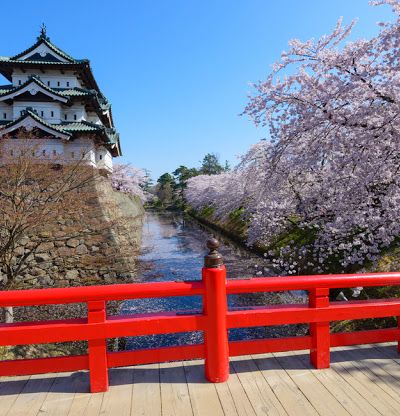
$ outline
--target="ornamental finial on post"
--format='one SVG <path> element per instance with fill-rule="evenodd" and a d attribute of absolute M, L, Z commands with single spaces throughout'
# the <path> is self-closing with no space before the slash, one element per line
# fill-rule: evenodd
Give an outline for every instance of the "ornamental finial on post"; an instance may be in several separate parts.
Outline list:
<path fill-rule="evenodd" d="M 207 268 L 217 268 L 223 265 L 223 258 L 219 252 L 218 251 L 220 244 L 218 240 L 216 238 L 212 237 L 212 238 L 208 239 L 206 244 L 208 249 L 210 250 L 208 254 L 204 257 L 204 267 Z"/>

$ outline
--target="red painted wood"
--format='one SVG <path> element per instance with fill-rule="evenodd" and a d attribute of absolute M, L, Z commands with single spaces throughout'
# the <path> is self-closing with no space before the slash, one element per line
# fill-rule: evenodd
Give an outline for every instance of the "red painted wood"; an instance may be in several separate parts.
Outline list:
<path fill-rule="evenodd" d="M 90 390 L 92 393 L 99 392 L 104 392 L 108 390 L 109 383 L 108 376 L 107 351 L 106 339 L 100 333 L 98 339 L 93 339 L 88 341 L 89 364 L 90 374 Z M 88 304 L 88 323 L 91 324 L 104 323 L 106 320 L 106 306 L 104 301 L 90 301 Z"/>
<path fill-rule="evenodd" d="M 352 332 L 348 332 L 331 334 L 330 338 L 331 342 L 330 343 L 331 347 L 341 346 L 356 345 L 375 343 L 389 342 L 398 340 L 400 334 L 400 330 L 396 328 L 386 328 L 384 329 L 372 330 Z"/>
<path fill-rule="evenodd" d="M 329 367 L 329 347 L 335 346 L 400 340 L 400 327 L 379 330 L 334 334 L 329 335 L 329 321 L 395 316 L 400 316 L 400 299 L 373 300 L 328 303 L 328 288 L 400 285 L 400 273 L 378 273 L 358 275 L 333 275 L 263 278 L 225 282 L 226 276 L 224 267 L 219 269 L 203 269 L 203 281 L 135 284 L 74 288 L 0 292 L 0 307 L 82 302 L 87 302 L 89 309 L 88 319 L 75 319 L 7 324 L 0 324 L 0 345 L 12 345 L 85 340 L 89 340 L 89 355 L 32 360 L 0 361 L 0 375 L 35 374 L 58 371 L 75 371 L 91 368 L 91 391 L 105 391 L 107 387 L 107 368 L 111 367 L 206 357 L 206 377 L 213 382 L 225 381 L 229 375 L 228 356 L 309 349 L 311 360 L 317 368 Z M 204 312 L 200 313 L 184 313 L 168 312 L 107 317 L 105 313 L 105 301 L 152 297 L 187 296 L 203 295 Z M 205 345 L 171 347 L 112 353 L 106 352 L 106 339 L 116 337 L 192 331 L 205 331 Z M 251 307 L 247 310 L 226 312 L 226 293 L 238 293 L 293 290 L 310 290 L 310 305 L 271 305 L 267 307 Z M 279 324 L 310 323 L 311 336 L 227 342 L 227 328 L 278 325 Z"/>
<path fill-rule="evenodd" d="M 187 281 L 185 282 L 160 282 L 133 284 L 124 284 L 101 286 L 93 286 L 69 288 L 43 289 L 20 290 L 14 291 L 0 291 L 0 307 L 11 306 L 23 306 L 34 305 L 75 303 L 99 300 L 121 300 L 139 298 L 204 295 L 204 284 L 200 281 Z M 400 285 L 400 272 L 391 272 L 389 273 L 378 273 L 339 275 L 321 275 L 256 278 L 248 280 L 231 280 L 227 282 L 227 294 L 271 291 L 306 290 L 320 287 L 339 288 L 362 286 L 377 286 Z"/>
<path fill-rule="evenodd" d="M 183 282 L 163 282 L 143 283 L 77 287 L 71 288 L 37 289 L 8 291 L 0 291 L 0 307 L 11 306 L 22 306 L 52 304 L 78 303 L 99 300 L 117 300 L 179 296 L 185 296 L 202 295 L 204 292 L 204 287 L 201 281 L 187 281 Z"/>
<path fill-rule="evenodd" d="M 205 357 L 205 351 L 204 344 L 194 345 L 148 349 L 133 351 L 107 352 L 108 368 L 182 360 L 200 359 Z M 55 372 L 77 371 L 89 369 L 89 359 L 88 355 L 75 356 L 5 361 L 0 361 L 0 376 L 24 375 L 39 374 Z M 311 337 L 306 335 L 301 337 L 292 337 L 238 341 L 229 341 L 229 356 L 236 356 L 300 350 L 307 350 L 311 348 Z M 331 347 L 374 343 L 395 341 L 399 338 L 400 330 L 395 328 L 331 334 Z"/>
<path fill-rule="evenodd" d="M 182 312 L 163 312 L 145 315 L 141 315 L 138 319 L 135 315 L 127 316 L 123 316 L 110 318 L 105 325 L 105 336 L 109 338 L 124 336 L 140 335 L 159 334 L 194 331 L 204 330 L 205 326 L 205 317 L 200 314 L 192 315 L 189 310 L 187 315 Z"/>
<path fill-rule="evenodd" d="M 204 312 L 206 316 L 205 345 L 205 374 L 207 379 L 212 382 L 223 382 L 227 380 L 229 376 L 229 356 L 227 326 L 226 316 L 227 312 L 226 279 L 226 271 L 225 266 L 214 268 L 203 268 L 202 273 L 204 283 L 206 291 L 204 302 Z"/>
<path fill-rule="evenodd" d="M 7 376 L 26 375 L 41 374 L 59 372 L 65 372 L 85 370 L 89 368 L 89 360 L 88 355 L 81 355 L 77 356 L 72 356 L 58 357 L 34 359 L 24 359 L 0 361 L 0 376 Z"/>
<path fill-rule="evenodd" d="M 275 352 L 281 352 L 301 350 L 307 350 L 311 348 L 311 336 L 300 336 L 298 337 L 287 337 L 281 338 L 263 339 L 240 341 L 229 341 L 229 352 L 230 356 L 238 356 L 252 354 L 261 354 Z"/>
<path fill-rule="evenodd" d="M 363 287 L 374 286 L 383 286 L 400 285 L 400 272 L 389 272 L 387 273 L 344 274 L 336 275 L 319 275 L 297 276 L 265 277 L 257 277 L 247 280 L 234 279 L 227 282 L 227 293 L 232 294 L 261 292 L 287 291 L 290 290 L 309 290 L 323 287 L 328 288 L 345 288 L 361 286 Z"/>
<path fill-rule="evenodd" d="M 25 345 L 41 343 L 74 341 L 77 340 L 87 340 L 91 338 L 95 338 L 93 331 L 86 323 L 87 319 L 71 319 L 67 320 L 51 321 L 23 322 L 9 325 L 5 324 L 0 325 L 0 346 L 13 345 Z"/>
<path fill-rule="evenodd" d="M 393 299 L 387 299 L 341 302 L 331 302 L 329 307 L 316 309 L 310 308 L 306 305 L 272 305 L 268 307 L 253 308 L 245 311 L 228 311 L 227 317 L 228 328 L 252 327 L 257 326 L 269 326 L 287 324 L 323 322 L 356 319 L 396 316 L 400 309 L 400 299 L 397 298 Z"/>
<path fill-rule="evenodd" d="M 310 353 L 310 361 L 313 366 L 318 369 L 329 368 L 330 364 L 330 324 L 328 320 L 324 322 L 315 322 L 310 324 L 310 334 L 312 339 Z M 329 288 L 319 288 L 309 290 L 309 307 L 314 309 L 327 308 L 329 307 Z"/>
<path fill-rule="evenodd" d="M 164 312 L 151 314 L 137 316 L 124 316 L 112 317 L 106 321 L 97 323 L 93 322 L 88 323 L 86 319 L 75 319 L 55 321 L 45 321 L 13 324 L 9 325 L 5 324 L 0 324 L 0 345 L 11 345 L 74 341 L 98 339 L 99 337 L 108 338 L 127 336 L 170 333 L 179 332 L 203 330 L 205 319 L 203 315 L 176 315 L 176 313 Z"/>
<path fill-rule="evenodd" d="M 107 353 L 109 368 L 143 364 L 159 363 L 164 362 L 182 360 L 200 359 L 205 357 L 205 351 L 204 344 L 200 344 L 196 345 L 192 345 L 172 347 L 168 347 L 153 349 L 148 349 L 133 351 L 111 352 Z"/>

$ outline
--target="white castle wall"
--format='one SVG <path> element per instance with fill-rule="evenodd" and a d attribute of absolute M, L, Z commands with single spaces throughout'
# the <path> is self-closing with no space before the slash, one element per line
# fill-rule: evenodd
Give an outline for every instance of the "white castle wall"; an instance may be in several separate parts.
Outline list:
<path fill-rule="evenodd" d="M 87 120 L 89 121 L 84 105 L 79 104 L 69 107 L 64 106 L 61 104 L 56 102 L 16 101 L 13 107 L 0 102 L 0 119 L 3 119 L 5 112 L 9 121 L 14 120 L 20 117 L 22 111 L 29 107 L 36 111 L 38 115 L 50 124 L 58 124 L 65 121 L 71 122 L 75 121 L 77 122 Z M 95 119 L 100 125 L 100 121 L 96 115 Z"/>
<path fill-rule="evenodd" d="M 12 75 L 12 82 L 14 86 L 20 85 L 27 81 L 32 75 L 36 75 L 47 86 L 49 82 L 51 88 L 69 88 L 82 87 L 81 83 L 72 71 L 67 71 L 63 74 L 59 71 L 51 70 L 47 70 L 43 73 L 37 73 L 34 71 L 29 71 L 25 73 L 18 69 L 15 69 Z"/>
<path fill-rule="evenodd" d="M 109 151 L 102 146 L 94 146 L 90 139 L 82 137 L 71 141 L 67 141 L 59 139 L 33 139 L 28 142 L 22 139 L 6 139 L 2 141 L 0 163 L 18 155 L 22 152 L 29 152 L 34 157 L 40 160 L 52 161 L 56 163 L 76 163 L 82 159 L 91 166 L 101 169 L 112 170 L 112 157 Z"/>
<path fill-rule="evenodd" d="M 54 124 L 59 124 L 62 120 L 62 114 L 61 105 L 56 102 L 41 102 L 19 101 L 15 101 L 13 108 L 13 121 L 21 116 L 21 112 L 25 110 L 29 107 L 36 111 L 39 116 L 49 123 Z"/>
<path fill-rule="evenodd" d="M 11 121 L 13 118 L 13 107 L 4 103 L 0 102 L 0 120 L 6 120 Z"/>
<path fill-rule="evenodd" d="M 86 120 L 88 119 L 86 111 L 84 105 L 81 105 L 77 104 L 79 105 L 74 105 L 70 107 L 64 107 L 63 106 L 61 118 L 62 116 L 62 121 L 77 121 L 77 122 Z M 64 117 L 67 116 L 67 118 Z"/>

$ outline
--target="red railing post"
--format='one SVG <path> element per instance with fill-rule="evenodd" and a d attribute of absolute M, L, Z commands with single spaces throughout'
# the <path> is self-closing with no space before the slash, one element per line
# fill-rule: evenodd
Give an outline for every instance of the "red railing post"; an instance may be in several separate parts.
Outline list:
<path fill-rule="evenodd" d="M 206 327 L 204 335 L 205 351 L 205 375 L 208 380 L 215 383 L 227 381 L 229 374 L 229 354 L 227 324 L 227 306 L 226 283 L 226 270 L 221 255 L 216 251 L 220 243 L 215 239 L 210 239 L 207 243 L 210 253 L 205 258 L 204 268 L 202 270 L 202 276 L 205 287 L 205 291 L 203 307 L 203 312 L 206 316 Z"/>
<path fill-rule="evenodd" d="M 90 390 L 92 393 L 99 392 L 104 392 L 108 390 L 109 383 L 108 380 L 107 351 L 106 339 L 102 338 L 90 340 L 88 342 L 90 381 Z M 105 322 L 106 318 L 106 314 L 105 301 L 88 301 L 88 323 L 98 323 Z"/>
<path fill-rule="evenodd" d="M 310 354 L 310 360 L 313 366 L 318 369 L 329 368 L 330 366 L 330 322 L 316 322 L 310 324 L 310 332 L 312 339 Z M 329 306 L 329 288 L 317 288 L 309 290 L 309 307 L 314 308 L 321 308 Z"/>

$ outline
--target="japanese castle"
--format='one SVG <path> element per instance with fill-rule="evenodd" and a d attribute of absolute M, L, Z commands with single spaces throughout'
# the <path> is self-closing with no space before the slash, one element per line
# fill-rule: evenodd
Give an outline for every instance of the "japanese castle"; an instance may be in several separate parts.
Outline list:
<path fill-rule="evenodd" d="M 15 138 L 6 141 L 13 145 L 7 146 L 7 151 L 13 153 L 19 140 L 18 131 L 33 131 L 40 136 L 42 145 L 39 154 L 49 156 L 60 156 L 66 160 L 84 158 L 87 163 L 100 169 L 112 171 L 112 158 L 121 155 L 119 140 L 119 136 L 114 127 L 111 106 L 100 90 L 93 75 L 88 59 L 76 59 L 64 52 L 52 43 L 46 33 L 44 24 L 36 43 L 22 52 L 12 57 L 0 57 L 0 72 L 11 84 L 0 85 L 0 138 Z"/>

